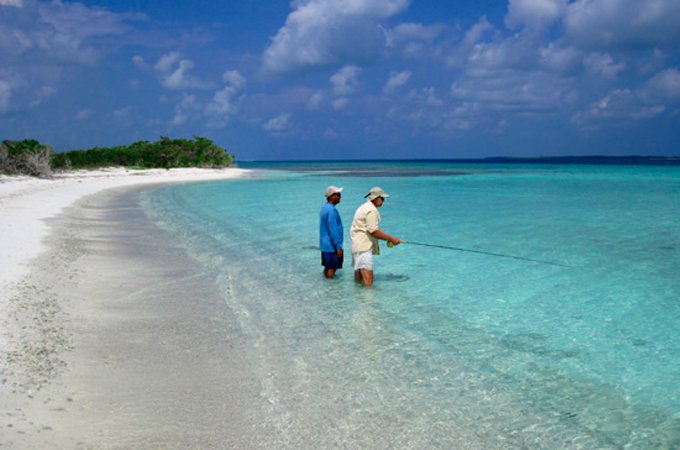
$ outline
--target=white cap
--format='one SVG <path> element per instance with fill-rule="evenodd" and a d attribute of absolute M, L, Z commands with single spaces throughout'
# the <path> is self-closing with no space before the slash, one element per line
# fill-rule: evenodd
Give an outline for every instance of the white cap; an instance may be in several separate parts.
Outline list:
<path fill-rule="evenodd" d="M 325 197 L 327 198 L 336 193 L 340 193 L 344 190 L 343 189 L 342 187 L 338 187 L 331 185 L 332 186 L 328 186 L 325 191 Z"/>
<path fill-rule="evenodd" d="M 373 187 L 365 197 L 366 198 L 371 201 L 379 197 L 386 198 L 390 197 L 390 195 L 386 194 L 381 188 L 376 186 L 377 187 Z"/>

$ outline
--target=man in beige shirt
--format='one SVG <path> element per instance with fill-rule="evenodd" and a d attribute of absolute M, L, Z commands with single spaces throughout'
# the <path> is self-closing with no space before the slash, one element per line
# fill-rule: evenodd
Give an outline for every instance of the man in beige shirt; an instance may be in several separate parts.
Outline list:
<path fill-rule="evenodd" d="M 372 286 L 374 277 L 373 268 L 373 255 L 378 255 L 380 251 L 378 240 L 384 240 L 396 245 L 402 242 L 399 238 L 389 235 L 380 229 L 381 216 L 378 210 L 389 196 L 380 187 L 373 187 L 365 197 L 367 201 L 358 208 L 354 215 L 350 230 L 351 248 L 354 272 L 354 278 L 357 283 L 361 283 L 365 286 Z"/>

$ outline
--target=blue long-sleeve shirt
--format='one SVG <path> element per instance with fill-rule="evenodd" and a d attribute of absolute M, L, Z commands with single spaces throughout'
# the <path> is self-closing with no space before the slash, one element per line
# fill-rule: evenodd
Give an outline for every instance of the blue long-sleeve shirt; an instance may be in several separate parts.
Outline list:
<path fill-rule="evenodd" d="M 320 232 L 320 248 L 322 252 L 334 252 L 339 249 L 343 249 L 343 227 L 341 218 L 339 213 L 334 205 L 330 203 L 325 203 L 320 212 L 320 224 L 319 228 Z"/>

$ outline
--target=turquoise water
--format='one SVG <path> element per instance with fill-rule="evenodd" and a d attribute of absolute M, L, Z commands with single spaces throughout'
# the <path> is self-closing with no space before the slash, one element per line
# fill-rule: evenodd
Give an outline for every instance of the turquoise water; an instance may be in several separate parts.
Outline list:
<path fill-rule="evenodd" d="M 269 410 L 263 420 L 280 432 L 266 443 L 277 448 L 305 445 L 363 448 L 680 448 L 680 167 L 476 165 L 472 164 L 403 163 L 320 163 L 255 166 L 255 177 L 247 179 L 163 187 L 149 192 L 145 203 L 153 219 L 175 234 L 182 246 L 214 276 L 248 340 L 248 353 Z M 347 266 L 336 280 L 323 280 L 318 249 L 318 214 L 327 184 L 345 187 L 339 208 L 347 232 L 354 212 L 371 186 L 379 185 L 392 195 L 381 210 L 383 230 L 402 239 L 550 261 L 557 265 L 405 244 L 382 252 L 376 260 L 374 289 L 356 286 Z"/>

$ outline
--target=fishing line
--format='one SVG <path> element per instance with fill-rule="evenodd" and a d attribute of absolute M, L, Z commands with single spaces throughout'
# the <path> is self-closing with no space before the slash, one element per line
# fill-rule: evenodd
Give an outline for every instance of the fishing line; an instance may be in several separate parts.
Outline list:
<path fill-rule="evenodd" d="M 403 243 L 420 246 L 444 249 L 448 250 L 466 252 L 482 254 L 490 256 L 502 257 L 551 265 L 563 267 L 569 267 L 569 266 L 555 262 L 537 259 L 518 256 L 498 253 L 463 248 L 451 246 L 442 245 L 410 241 L 400 241 Z"/>

